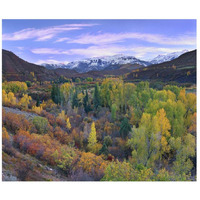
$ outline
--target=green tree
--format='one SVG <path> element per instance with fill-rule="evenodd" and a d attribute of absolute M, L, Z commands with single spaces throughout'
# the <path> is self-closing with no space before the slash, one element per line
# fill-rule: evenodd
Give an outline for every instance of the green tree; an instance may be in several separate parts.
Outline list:
<path fill-rule="evenodd" d="M 89 101 L 88 92 L 86 88 L 86 93 L 84 98 L 83 99 L 83 104 L 85 112 L 87 113 L 91 111 L 91 107 Z"/>
<path fill-rule="evenodd" d="M 127 118 L 124 118 L 122 122 L 121 121 L 120 129 L 120 133 L 121 137 L 125 139 L 128 135 L 128 134 L 131 130 L 131 127 Z"/>
<path fill-rule="evenodd" d="M 93 101 L 95 110 L 97 110 L 100 105 L 101 105 L 100 95 L 99 86 L 97 82 L 95 85 L 94 96 Z"/>
<path fill-rule="evenodd" d="M 47 132 L 48 128 L 48 120 L 46 118 L 38 116 L 37 116 L 33 118 L 33 125 L 34 123 L 36 130 L 37 128 L 38 133 L 43 134 Z"/>
<path fill-rule="evenodd" d="M 72 102 L 72 107 L 74 110 L 74 107 L 78 107 L 79 105 L 78 93 L 76 89 L 73 95 Z"/>
<path fill-rule="evenodd" d="M 109 136 L 105 136 L 104 139 L 104 143 L 105 143 L 107 147 L 112 145 L 112 140 L 110 136 L 108 135 Z"/>
<path fill-rule="evenodd" d="M 101 149 L 100 148 L 99 153 L 100 155 L 103 154 L 107 156 L 109 152 L 107 147 L 106 143 L 103 143 L 103 145 Z"/>
<path fill-rule="evenodd" d="M 51 97 L 54 102 L 54 103 L 59 104 L 61 103 L 61 96 L 60 89 L 58 85 L 55 85 L 53 84 L 51 92 Z"/>
<path fill-rule="evenodd" d="M 112 104 L 111 109 L 111 115 L 113 120 L 117 119 L 116 118 L 116 114 L 117 108 L 116 104 Z"/>

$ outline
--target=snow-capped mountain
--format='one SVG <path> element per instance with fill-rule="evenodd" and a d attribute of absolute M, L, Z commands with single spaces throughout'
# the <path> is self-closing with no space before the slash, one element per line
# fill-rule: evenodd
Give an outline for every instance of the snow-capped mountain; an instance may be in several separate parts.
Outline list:
<path fill-rule="evenodd" d="M 174 59 L 187 52 L 189 51 L 187 50 L 182 50 L 184 51 L 174 52 L 169 54 L 163 55 L 159 55 L 150 61 L 146 61 L 138 59 L 133 56 L 128 56 L 121 54 L 116 55 L 112 56 L 97 57 L 85 59 L 77 61 L 74 61 L 66 64 L 62 63 L 56 64 L 49 64 L 45 63 L 41 65 L 49 69 L 63 68 L 68 69 L 73 69 L 77 71 L 78 72 L 82 73 L 90 71 L 100 71 L 108 68 L 111 69 L 116 69 L 118 65 L 129 64 L 137 64 L 143 66 L 148 66 L 152 64 L 158 64 L 163 62 L 170 61 Z"/>
<path fill-rule="evenodd" d="M 159 55 L 150 61 L 152 64 L 158 64 L 164 62 L 170 61 L 174 59 L 187 52 L 189 51 L 187 50 L 182 50 L 182 51 L 170 53 L 165 55 Z"/>
<path fill-rule="evenodd" d="M 56 64 L 42 63 L 43 64 L 39 64 L 47 68 L 48 69 L 54 69 L 61 68 L 65 68 L 66 64 L 60 63 Z"/>
<path fill-rule="evenodd" d="M 146 66 L 150 65 L 151 63 L 144 61 L 138 59 L 133 56 L 127 56 L 120 54 L 119 55 L 100 57 L 90 58 L 78 61 L 71 62 L 65 65 L 61 65 L 57 66 L 55 64 L 51 67 L 56 68 L 62 67 L 61 68 L 73 69 L 81 73 L 87 72 L 92 70 L 99 71 L 104 69 L 107 67 L 115 65 L 130 64 L 137 64 L 141 65 Z M 50 68 L 50 64 L 43 64 L 43 66 Z"/>

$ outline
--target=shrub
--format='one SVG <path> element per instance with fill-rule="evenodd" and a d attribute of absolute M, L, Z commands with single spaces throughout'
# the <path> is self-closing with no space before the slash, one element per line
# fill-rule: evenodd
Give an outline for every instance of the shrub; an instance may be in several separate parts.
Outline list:
<path fill-rule="evenodd" d="M 37 116 L 33 118 L 33 125 L 34 123 L 36 130 L 37 128 L 38 133 L 43 134 L 47 132 L 48 128 L 48 120 L 46 118 Z"/>

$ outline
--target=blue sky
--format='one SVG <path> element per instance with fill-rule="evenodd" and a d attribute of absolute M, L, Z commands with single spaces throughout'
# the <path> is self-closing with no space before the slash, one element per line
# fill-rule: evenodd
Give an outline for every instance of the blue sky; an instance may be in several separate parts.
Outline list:
<path fill-rule="evenodd" d="M 109 56 L 119 54 L 131 55 L 144 60 L 148 60 L 160 54 L 165 54 L 186 49 L 191 50 L 196 49 L 196 20 L 3 20 L 2 23 L 2 45 L 3 49 L 10 50 L 20 57 L 27 61 L 39 64 L 44 63 L 65 63 L 76 60 L 80 60 L 86 58 L 102 56 Z"/>

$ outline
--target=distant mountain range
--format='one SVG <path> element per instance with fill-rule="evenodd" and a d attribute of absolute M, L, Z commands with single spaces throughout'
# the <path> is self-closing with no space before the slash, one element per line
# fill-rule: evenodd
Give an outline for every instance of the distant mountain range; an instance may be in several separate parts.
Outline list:
<path fill-rule="evenodd" d="M 140 60 L 132 56 L 127 56 L 121 54 L 112 56 L 99 57 L 91 58 L 78 61 L 74 61 L 67 64 L 61 64 L 55 65 L 57 64 L 51 64 L 45 63 L 41 65 L 49 69 L 62 68 L 69 69 L 73 69 L 77 71 L 78 72 L 83 73 L 91 71 L 99 71 L 103 70 L 108 67 L 113 66 L 127 64 L 137 64 L 143 66 L 147 66 L 151 64 L 150 62 Z"/>
<path fill-rule="evenodd" d="M 165 55 L 159 55 L 153 59 L 149 61 L 147 61 L 141 60 L 133 56 L 128 56 L 121 54 L 112 56 L 108 56 L 91 58 L 86 59 L 78 61 L 74 61 L 67 64 L 61 64 L 63 63 L 56 64 L 42 63 L 44 64 L 40 64 L 48 69 L 64 68 L 65 69 L 73 69 L 80 73 L 83 73 L 91 71 L 95 71 L 108 70 L 113 68 L 114 69 L 119 68 L 116 66 L 128 64 L 132 64 L 145 67 L 154 64 L 158 64 L 163 62 L 170 61 L 174 59 L 187 52 L 189 51 L 187 50 L 182 50 L 184 51 L 175 52 Z"/>
<path fill-rule="evenodd" d="M 87 72 L 80 73 L 75 70 L 77 66 L 70 69 L 66 68 L 56 65 L 51 69 L 47 69 L 46 67 L 30 63 L 20 58 L 13 53 L 6 50 L 2 50 L 2 76 L 3 80 L 10 81 L 32 81 L 36 78 L 37 81 L 45 81 L 58 80 L 62 76 L 72 79 L 79 78 L 84 79 L 88 77 L 97 78 L 104 78 L 107 76 L 120 76 L 124 75 L 124 79 L 128 81 L 135 82 L 143 80 L 153 81 L 157 80 L 161 81 L 166 82 L 174 81 L 182 83 L 196 83 L 196 50 L 185 53 L 174 59 L 170 61 L 164 62 L 157 64 L 148 64 L 151 62 L 142 61 L 134 57 L 118 55 L 113 57 L 107 57 L 95 59 L 90 59 L 86 60 L 90 63 L 90 66 L 96 66 L 89 69 L 94 69 Z M 98 63 L 103 61 L 105 65 L 101 64 L 102 67 L 97 69 Z M 34 77 L 31 75 L 34 71 Z"/>

